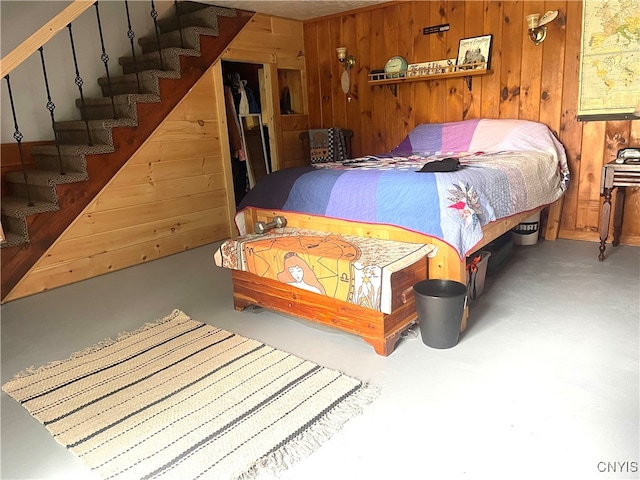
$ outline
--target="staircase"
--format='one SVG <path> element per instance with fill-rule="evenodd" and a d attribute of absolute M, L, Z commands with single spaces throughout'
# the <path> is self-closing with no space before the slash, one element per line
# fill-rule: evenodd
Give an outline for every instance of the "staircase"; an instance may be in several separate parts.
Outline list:
<path fill-rule="evenodd" d="M 104 97 L 77 99 L 75 104 L 80 110 L 82 120 L 56 122 L 54 126 L 61 154 L 54 144 L 32 147 L 31 151 L 36 168 L 25 172 L 9 172 L 4 175 L 1 203 L 1 219 L 6 238 L 0 251 L 2 300 L 126 162 L 216 60 L 254 14 L 250 12 L 188 2 L 177 3 L 177 16 L 158 20 L 159 37 L 140 38 L 138 42 L 142 49 L 142 56 L 119 58 L 123 76 L 97 79 Z M 65 173 L 61 174 L 60 160 Z"/>

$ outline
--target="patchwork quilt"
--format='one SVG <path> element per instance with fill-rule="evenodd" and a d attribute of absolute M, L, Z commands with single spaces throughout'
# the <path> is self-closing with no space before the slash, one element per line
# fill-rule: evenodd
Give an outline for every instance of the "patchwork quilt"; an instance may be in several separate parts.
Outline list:
<path fill-rule="evenodd" d="M 418 126 L 394 149 L 388 153 L 277 171 L 267 176 L 246 195 L 240 206 L 236 221 L 240 234 L 246 233 L 241 212 L 246 206 L 310 214 L 368 223 L 393 225 L 443 240 L 457 250 L 461 259 L 473 252 L 482 238 L 482 227 L 490 222 L 552 203 L 561 197 L 568 185 L 569 173 L 564 148 L 544 124 L 522 120 L 479 119 L 441 124 L 427 124 Z M 458 158 L 460 169 L 448 172 L 419 172 L 424 165 L 445 158 Z"/>

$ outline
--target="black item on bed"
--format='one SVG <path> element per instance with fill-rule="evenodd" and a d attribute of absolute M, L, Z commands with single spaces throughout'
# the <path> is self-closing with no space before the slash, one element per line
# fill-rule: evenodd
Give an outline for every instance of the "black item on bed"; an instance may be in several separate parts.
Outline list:
<path fill-rule="evenodd" d="M 460 167 L 460 162 L 458 158 L 448 157 L 441 160 L 437 160 L 426 163 L 418 172 L 449 172 L 458 170 Z"/>

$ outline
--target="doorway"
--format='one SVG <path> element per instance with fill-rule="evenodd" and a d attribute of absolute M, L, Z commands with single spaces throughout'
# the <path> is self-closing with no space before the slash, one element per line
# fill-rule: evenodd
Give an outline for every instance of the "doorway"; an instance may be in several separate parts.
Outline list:
<path fill-rule="evenodd" d="M 233 179 L 236 209 L 249 189 L 253 187 L 255 176 L 248 166 L 254 164 L 254 172 L 262 163 L 266 172 L 271 172 L 271 159 L 268 126 L 264 120 L 263 107 L 265 103 L 263 80 L 264 65 L 260 64 L 231 61 L 221 61 L 225 97 Z M 262 141 L 262 148 L 247 148 L 246 139 L 257 139 Z M 248 115 L 251 119 L 260 118 L 259 122 L 247 122 Z"/>

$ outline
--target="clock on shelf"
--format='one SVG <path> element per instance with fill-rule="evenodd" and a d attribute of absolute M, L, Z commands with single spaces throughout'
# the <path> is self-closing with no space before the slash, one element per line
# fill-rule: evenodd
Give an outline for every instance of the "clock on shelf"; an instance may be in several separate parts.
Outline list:
<path fill-rule="evenodd" d="M 394 78 L 399 77 L 401 72 L 406 72 L 408 67 L 408 63 L 403 57 L 399 56 L 392 56 L 386 63 L 384 69 L 385 74 L 389 77 Z"/>

